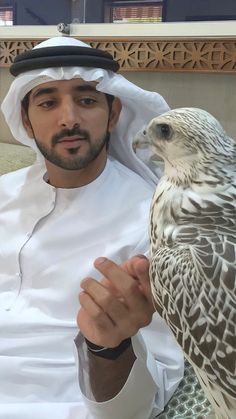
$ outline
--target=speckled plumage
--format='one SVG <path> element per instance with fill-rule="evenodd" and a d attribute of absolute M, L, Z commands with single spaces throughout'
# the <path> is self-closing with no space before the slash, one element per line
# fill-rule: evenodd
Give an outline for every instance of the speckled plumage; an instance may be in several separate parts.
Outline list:
<path fill-rule="evenodd" d="M 227 136 L 220 124 L 214 117 L 205 111 L 193 108 L 180 108 L 166 113 L 152 120 L 144 133 L 144 142 L 150 144 L 154 154 L 162 157 L 165 164 L 165 172 L 159 183 L 153 198 L 150 215 L 151 260 L 150 273 L 152 288 L 156 309 L 168 323 L 185 353 L 187 358 L 193 366 L 201 384 L 219 419 L 236 419 L 236 142 Z"/>

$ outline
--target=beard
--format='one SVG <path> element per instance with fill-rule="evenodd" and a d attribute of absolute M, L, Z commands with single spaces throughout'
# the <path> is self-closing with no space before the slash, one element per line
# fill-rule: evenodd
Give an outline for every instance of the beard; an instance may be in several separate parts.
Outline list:
<path fill-rule="evenodd" d="M 77 170 L 86 168 L 89 164 L 96 159 L 103 149 L 104 147 L 108 148 L 109 141 L 110 137 L 110 134 L 107 130 L 102 137 L 92 142 L 90 135 L 87 131 L 81 130 L 78 126 L 70 130 L 68 129 L 63 130 L 59 133 L 54 135 L 51 140 L 52 147 L 45 146 L 40 140 L 35 138 L 35 142 L 39 150 L 43 156 L 46 160 L 63 169 L 70 170 Z M 62 156 L 58 153 L 56 149 L 56 145 L 65 137 L 76 136 L 74 135 L 82 136 L 84 141 L 86 141 L 88 146 L 88 151 L 83 155 L 78 155 L 80 147 L 72 147 L 67 149 L 68 157 Z"/>

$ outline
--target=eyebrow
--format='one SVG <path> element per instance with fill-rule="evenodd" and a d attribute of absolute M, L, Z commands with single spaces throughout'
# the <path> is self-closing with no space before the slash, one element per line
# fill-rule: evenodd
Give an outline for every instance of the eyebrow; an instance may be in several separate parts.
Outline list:
<path fill-rule="evenodd" d="M 89 84 L 86 84 L 82 85 L 74 86 L 73 90 L 81 92 L 87 91 L 91 91 L 100 94 L 98 93 L 102 93 L 98 91 L 95 86 Z"/>
<path fill-rule="evenodd" d="M 50 94 L 58 92 L 58 88 L 54 87 L 47 87 L 43 88 L 40 88 L 35 91 L 32 95 L 32 98 L 33 100 L 38 98 L 44 95 Z M 72 90 L 78 92 L 93 92 L 98 94 L 102 93 L 97 90 L 96 90 L 95 86 L 93 86 L 90 84 L 82 84 L 84 85 L 79 85 L 73 86 Z"/>

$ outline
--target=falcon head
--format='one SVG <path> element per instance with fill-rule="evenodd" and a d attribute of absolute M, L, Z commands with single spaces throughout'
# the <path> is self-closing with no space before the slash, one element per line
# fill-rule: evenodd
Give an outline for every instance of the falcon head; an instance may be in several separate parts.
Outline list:
<path fill-rule="evenodd" d="M 172 176 L 183 180 L 183 178 L 190 180 L 194 178 L 207 167 L 212 166 L 214 167 L 227 164 L 230 154 L 235 160 L 236 150 L 235 142 L 228 137 L 220 123 L 210 114 L 204 110 L 196 108 L 178 108 L 167 112 L 151 120 L 143 132 L 136 137 L 134 144 L 134 149 L 139 147 L 150 146 L 154 154 L 162 158 L 165 162 L 165 172 Z"/>

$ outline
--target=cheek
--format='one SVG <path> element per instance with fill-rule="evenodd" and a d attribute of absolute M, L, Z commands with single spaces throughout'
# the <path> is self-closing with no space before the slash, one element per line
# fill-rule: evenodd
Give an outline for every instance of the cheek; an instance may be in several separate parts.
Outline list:
<path fill-rule="evenodd" d="M 108 124 L 109 124 L 107 112 L 100 112 L 99 115 L 97 113 L 95 118 L 91 117 L 91 118 L 88 124 L 87 128 L 90 133 L 91 136 L 95 137 L 95 138 L 100 136 L 107 132 Z M 82 124 L 81 123 L 81 128 L 83 128 Z"/>
<path fill-rule="evenodd" d="M 40 138 L 45 136 L 45 124 L 44 124 L 40 126 L 40 124 L 36 123 L 34 124 L 32 124 L 32 126 L 34 133 L 37 138 Z"/>
<path fill-rule="evenodd" d="M 48 121 L 48 120 L 44 118 L 42 122 L 42 120 L 39 115 L 38 117 L 35 117 L 30 120 L 31 121 L 31 125 L 34 136 L 37 139 L 41 140 L 45 140 L 53 135 L 52 128 L 53 130 L 53 121 L 51 120 Z"/>

